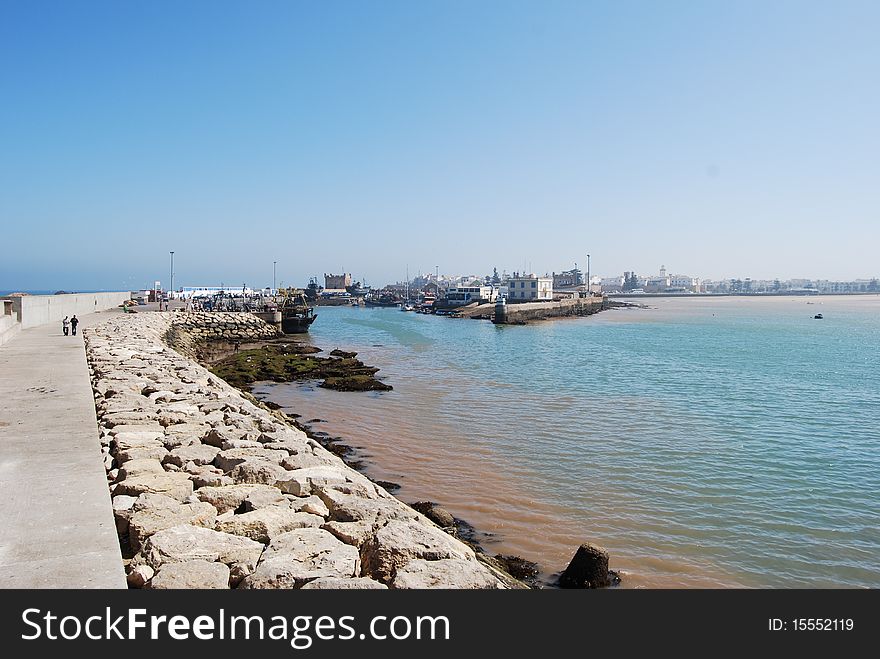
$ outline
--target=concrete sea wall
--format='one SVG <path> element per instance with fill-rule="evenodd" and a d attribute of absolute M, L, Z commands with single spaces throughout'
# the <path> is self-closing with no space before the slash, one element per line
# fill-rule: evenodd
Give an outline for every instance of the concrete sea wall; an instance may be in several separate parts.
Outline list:
<path fill-rule="evenodd" d="M 601 311 L 604 307 L 604 302 L 602 298 L 594 298 L 586 299 L 574 298 L 550 302 L 520 303 L 513 303 L 506 305 L 507 315 L 507 323 L 512 324 L 523 323 L 551 318 L 581 316 L 590 315 Z"/>
<path fill-rule="evenodd" d="M 230 339 L 221 314 L 199 320 L 192 314 L 141 313 L 115 316 L 84 332 L 101 435 L 102 450 L 129 583 L 132 587 L 165 588 L 503 588 L 501 576 L 477 560 L 474 551 L 358 472 L 285 421 L 285 416 L 264 408 L 167 344 L 167 337 L 195 333 L 206 323 L 208 334 Z"/>
<path fill-rule="evenodd" d="M 16 336 L 22 328 L 16 316 L 12 314 L 12 300 L 3 300 L 4 304 L 2 308 L 9 313 L 3 313 L 0 317 L 0 346 L 6 343 Z"/>
<path fill-rule="evenodd" d="M 21 329 L 25 329 L 53 322 L 60 323 L 65 316 L 82 315 L 117 307 L 124 301 L 130 298 L 130 291 L 118 292 L 83 293 L 56 295 L 29 295 L 13 297 L 3 299 L 12 301 L 12 312 L 16 317 Z"/>

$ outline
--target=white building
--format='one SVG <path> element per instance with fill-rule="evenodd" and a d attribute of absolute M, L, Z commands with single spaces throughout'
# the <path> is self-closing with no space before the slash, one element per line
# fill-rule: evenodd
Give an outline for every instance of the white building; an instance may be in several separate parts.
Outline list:
<path fill-rule="evenodd" d="M 698 292 L 700 288 L 700 279 L 686 275 L 672 275 L 669 279 L 671 288 L 682 289 L 692 292 Z"/>
<path fill-rule="evenodd" d="M 623 276 L 618 276 L 616 277 L 608 277 L 599 279 L 600 290 L 606 292 L 618 292 L 623 290 L 625 282 Z M 596 278 L 592 279 L 595 283 Z"/>
<path fill-rule="evenodd" d="M 494 302 L 498 294 L 498 289 L 492 286 L 457 286 L 446 290 L 445 299 L 450 303 L 456 305 L 462 305 L 477 301 L 488 302 Z"/>
<path fill-rule="evenodd" d="M 508 293 L 508 299 L 512 301 L 544 301 L 553 299 L 553 281 L 552 277 L 540 277 L 534 274 L 524 275 L 518 275 L 516 274 L 507 281 Z"/>

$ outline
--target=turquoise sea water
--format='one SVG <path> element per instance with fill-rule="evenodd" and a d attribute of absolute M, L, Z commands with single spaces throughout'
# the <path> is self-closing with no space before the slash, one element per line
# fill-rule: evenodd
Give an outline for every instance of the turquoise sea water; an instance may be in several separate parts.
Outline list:
<path fill-rule="evenodd" d="M 626 586 L 880 587 L 880 297 L 655 299 L 648 302 L 652 309 L 614 310 L 588 318 L 498 328 L 487 322 L 424 316 L 392 309 L 320 308 L 309 340 L 323 348 L 355 349 L 395 387 L 393 392 L 350 394 L 299 385 L 263 385 L 257 392 L 309 417 L 327 420 L 316 428 L 348 439 L 366 457 L 371 475 L 400 483 L 403 500 L 431 499 L 492 534 L 487 551 L 519 554 L 539 563 L 546 575 L 563 568 L 579 543 L 590 540 L 610 550 L 612 567 L 624 570 Z"/>

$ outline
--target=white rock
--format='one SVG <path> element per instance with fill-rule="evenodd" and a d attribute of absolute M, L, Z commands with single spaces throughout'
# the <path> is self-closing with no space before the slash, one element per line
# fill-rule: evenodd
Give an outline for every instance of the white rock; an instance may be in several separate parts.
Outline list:
<path fill-rule="evenodd" d="M 498 589 L 498 582 L 485 567 L 477 562 L 458 559 L 425 560 L 421 559 L 416 559 L 397 569 L 391 587 L 397 589 L 429 589 L 433 588 L 450 589 Z"/>
<path fill-rule="evenodd" d="M 126 461 L 120 467 L 118 473 L 118 479 L 122 480 L 146 474 L 161 474 L 165 471 L 162 465 L 158 460 L 145 458 Z"/>
<path fill-rule="evenodd" d="M 148 537 L 164 529 L 184 524 L 212 528 L 218 512 L 211 504 L 199 502 L 192 504 L 177 504 L 173 507 L 153 507 L 135 512 L 129 517 L 129 539 L 130 545 L 134 551 L 138 551 Z"/>
<path fill-rule="evenodd" d="M 118 463 L 123 464 L 128 461 L 142 459 L 152 459 L 161 461 L 168 453 L 167 449 L 162 445 L 157 442 L 153 445 L 148 447 L 135 447 L 124 450 L 117 450 L 115 455 Z"/>
<path fill-rule="evenodd" d="M 191 462 L 196 465 L 200 466 L 212 464 L 214 460 L 219 452 L 217 448 L 199 443 L 194 445 L 176 448 L 169 453 L 163 461 L 182 467 Z"/>
<path fill-rule="evenodd" d="M 263 448 L 261 444 L 261 448 L 239 448 L 226 450 L 219 452 L 214 461 L 214 464 L 225 472 L 229 472 L 237 465 L 249 460 L 258 459 L 262 459 L 280 465 L 281 461 L 288 456 L 286 452 L 272 450 Z"/>
<path fill-rule="evenodd" d="M 291 508 L 290 503 L 285 496 L 276 488 L 273 487 L 269 489 L 255 491 L 247 496 L 243 503 L 244 512 L 248 512 L 270 506 Z M 313 512 L 310 509 L 303 512 Z"/>
<path fill-rule="evenodd" d="M 298 496 L 310 496 L 314 487 L 318 485 L 339 484 L 345 484 L 348 475 L 338 468 L 321 466 L 288 471 L 275 484 L 281 491 Z"/>
<path fill-rule="evenodd" d="M 150 584 L 152 589 L 228 589 L 230 580 L 230 570 L 228 566 L 222 563 L 202 560 L 194 560 L 185 562 L 164 564 L 153 578 Z"/>
<path fill-rule="evenodd" d="M 288 508 L 270 507 L 266 507 L 246 513 L 237 514 L 216 523 L 215 530 L 247 537 L 262 543 L 268 543 L 274 538 L 286 532 L 301 528 L 320 527 L 324 522 L 324 518 L 311 514 L 293 511 Z"/>
<path fill-rule="evenodd" d="M 474 551 L 436 527 L 424 525 L 417 521 L 404 521 L 392 520 L 376 532 L 372 539 L 366 542 L 362 549 L 365 571 L 374 578 L 388 584 L 392 580 L 397 569 L 416 559 L 423 559 L 433 561 L 450 558 L 475 561 Z"/>
<path fill-rule="evenodd" d="M 116 494 L 123 494 L 137 496 L 143 493 L 152 493 L 165 494 L 180 501 L 185 500 L 193 491 L 193 484 L 188 475 L 181 473 L 170 473 L 166 472 L 161 474 L 146 474 L 126 479 L 117 483 Z"/>
<path fill-rule="evenodd" d="M 329 511 L 327 507 L 321 499 L 314 495 L 303 498 L 295 498 L 289 502 L 289 507 L 294 510 L 305 512 L 324 517 L 329 516 Z"/>
<path fill-rule="evenodd" d="M 270 492 L 275 489 L 271 486 L 258 484 L 241 484 L 216 487 L 202 487 L 195 491 L 200 500 L 210 503 L 221 513 L 238 509 L 249 496 L 258 492 Z"/>
<path fill-rule="evenodd" d="M 242 581 L 239 588 L 251 589 L 260 588 L 297 588 L 312 580 L 323 577 L 353 578 L 360 575 L 360 558 L 356 548 L 343 544 L 328 532 L 321 529 L 309 528 L 287 532 L 273 539 L 257 566 L 256 570 Z"/>
<path fill-rule="evenodd" d="M 387 590 L 388 586 L 367 577 L 353 578 L 348 579 L 344 578 L 328 577 L 322 577 L 309 582 L 302 586 L 302 589 L 332 589 L 336 590 L 359 589 L 366 589 Z"/>
<path fill-rule="evenodd" d="M 269 485 L 273 485 L 288 472 L 282 467 L 275 463 L 259 459 L 251 459 L 236 465 L 229 473 L 229 477 L 237 483 L 256 483 Z"/>
<path fill-rule="evenodd" d="M 156 569 L 166 563 L 183 562 L 194 560 L 219 561 L 228 565 L 235 563 L 258 562 L 263 550 L 263 545 L 244 537 L 220 532 L 205 528 L 189 525 L 182 525 L 161 530 L 148 538 L 140 554 L 145 563 Z"/>
<path fill-rule="evenodd" d="M 367 522 L 347 522 L 329 521 L 321 527 L 332 534 L 345 544 L 351 545 L 359 548 L 364 545 L 367 541 L 372 539 L 376 529 L 374 524 Z"/>

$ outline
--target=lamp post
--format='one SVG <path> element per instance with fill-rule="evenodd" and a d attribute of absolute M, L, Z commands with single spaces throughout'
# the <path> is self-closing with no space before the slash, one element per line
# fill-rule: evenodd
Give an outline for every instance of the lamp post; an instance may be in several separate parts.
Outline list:
<path fill-rule="evenodd" d="M 169 296 L 169 300 L 173 298 L 174 284 L 173 280 L 174 278 L 174 251 L 170 251 L 171 266 L 170 269 L 170 279 Z"/>
<path fill-rule="evenodd" d="M 276 293 L 276 267 L 277 261 L 273 261 L 273 287 L 272 292 L 274 296 Z"/>
<path fill-rule="evenodd" d="M 587 254 L 587 282 L 586 280 L 588 297 L 592 296 L 591 295 L 591 283 L 590 278 L 591 280 L 590 265 L 590 254 Z"/>

